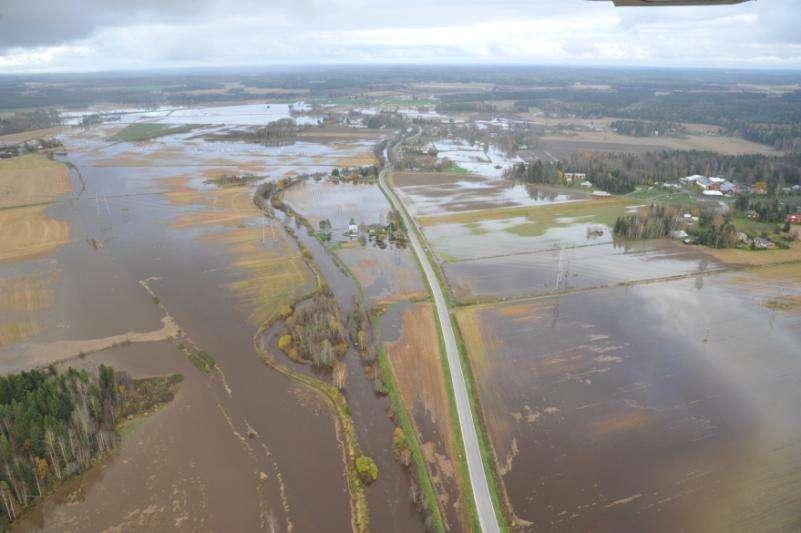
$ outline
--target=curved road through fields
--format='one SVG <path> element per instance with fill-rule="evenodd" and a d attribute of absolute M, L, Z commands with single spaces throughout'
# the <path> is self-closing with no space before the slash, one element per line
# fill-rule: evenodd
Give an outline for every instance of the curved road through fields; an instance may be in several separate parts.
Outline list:
<path fill-rule="evenodd" d="M 466 456 L 468 470 L 481 530 L 486 533 L 495 533 L 500 531 L 483 462 L 466 382 L 450 315 L 440 282 L 420 241 L 414 223 L 403 204 L 386 181 L 386 175 L 389 163 L 389 152 L 385 150 L 386 165 L 379 174 L 379 186 L 387 197 L 392 205 L 401 215 L 407 228 L 409 239 L 429 285 L 435 304 L 438 321 L 442 332 L 461 433 Z M 419 132 L 409 139 L 419 135 Z"/>

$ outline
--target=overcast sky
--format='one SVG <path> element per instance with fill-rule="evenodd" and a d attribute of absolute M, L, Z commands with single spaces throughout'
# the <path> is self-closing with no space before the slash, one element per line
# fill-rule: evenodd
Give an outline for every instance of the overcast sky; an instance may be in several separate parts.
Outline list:
<path fill-rule="evenodd" d="M 0 73 L 104 70 L 212 66 L 254 66 L 275 64 L 354 63 L 514 63 L 584 65 L 627 65 L 801 69 L 801 0 L 759 0 L 731 6 L 642 8 L 614 8 L 611 3 L 582 0 L 55 0 L 0 0 Z"/>

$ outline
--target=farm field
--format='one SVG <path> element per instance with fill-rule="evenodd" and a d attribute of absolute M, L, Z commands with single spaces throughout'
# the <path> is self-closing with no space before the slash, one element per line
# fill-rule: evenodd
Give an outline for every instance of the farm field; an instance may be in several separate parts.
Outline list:
<path fill-rule="evenodd" d="M 464 480 L 457 455 L 460 445 L 453 430 L 454 421 L 445 384 L 446 378 L 439 352 L 439 342 L 432 305 L 428 302 L 413 303 L 400 303 L 393 305 L 382 319 L 382 331 L 387 355 L 397 386 L 411 416 L 416 430 L 420 436 L 422 452 L 449 529 L 462 530 L 469 527 L 470 520 L 468 508 L 463 499 L 461 487 Z"/>
<path fill-rule="evenodd" d="M 453 173 L 449 172 L 427 173 L 398 172 L 393 174 L 392 179 L 394 184 L 413 214 L 420 217 L 431 217 L 445 214 L 496 208 L 544 205 L 562 203 L 587 197 L 587 193 L 577 190 L 561 190 L 543 186 L 518 184 L 506 179 L 486 177 L 471 173 Z"/>
<path fill-rule="evenodd" d="M 517 303 L 460 308 L 456 313 L 479 390 L 482 407 L 506 490 L 517 518 L 537 529 L 583 529 L 591 527 L 614 530 L 645 527 L 653 531 L 726 531 L 743 528 L 758 531 L 793 528 L 801 478 L 801 419 L 791 405 L 798 401 L 796 383 L 801 376 L 801 364 L 794 355 L 801 349 L 800 316 L 793 307 L 777 313 L 768 303 L 779 294 L 798 294 L 798 273 L 776 267 L 754 274 L 726 274 L 704 278 L 702 283 L 692 279 L 613 289 L 602 289 Z"/>
<path fill-rule="evenodd" d="M 776 155 L 780 152 L 772 147 L 745 140 L 741 138 L 718 135 L 696 135 L 690 134 L 683 137 L 635 137 L 623 135 L 610 131 L 594 132 L 577 132 L 572 135 L 548 136 L 542 137 L 541 149 L 550 151 L 559 158 L 572 151 L 591 150 L 630 151 L 640 151 L 660 149 L 712 151 L 730 155 L 735 155 L 756 153 L 767 155 Z"/>

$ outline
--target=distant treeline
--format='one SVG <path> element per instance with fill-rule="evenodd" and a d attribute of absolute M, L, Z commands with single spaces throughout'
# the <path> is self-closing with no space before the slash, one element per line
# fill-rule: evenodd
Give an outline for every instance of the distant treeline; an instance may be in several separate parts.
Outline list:
<path fill-rule="evenodd" d="M 555 163 L 538 160 L 517 164 L 507 170 L 506 175 L 513 179 L 527 182 L 559 185 L 564 183 L 563 172 L 584 172 L 595 187 L 616 194 L 623 194 L 633 191 L 637 185 L 648 185 L 658 182 L 673 181 L 692 174 L 701 174 L 709 176 L 722 176 L 747 184 L 763 181 L 767 183 L 769 195 L 787 185 L 801 183 L 801 154 L 777 157 L 758 155 L 726 155 L 710 152 L 688 151 L 657 151 L 630 154 L 625 153 L 587 152 L 571 154 L 562 161 Z"/>
<path fill-rule="evenodd" d="M 773 146 L 781 150 L 788 152 L 801 152 L 801 123 L 797 123 L 783 124 L 742 122 L 735 124 L 729 125 L 727 129 L 729 133 L 756 142 Z"/>
<path fill-rule="evenodd" d="M 233 130 L 217 133 L 208 134 L 203 137 L 207 140 L 220 141 L 241 141 L 262 144 L 269 146 L 276 145 L 290 144 L 294 143 L 298 135 L 299 128 L 293 119 L 289 118 L 285 118 L 272 122 L 265 126 L 256 128 Z"/>
<path fill-rule="evenodd" d="M 726 155 L 713 152 L 669 150 L 631 154 L 623 153 L 596 153 L 590 152 L 571 155 L 563 163 L 566 168 L 573 172 L 586 172 L 588 177 L 616 171 L 626 180 L 635 183 L 649 184 L 655 182 L 670 181 L 693 174 L 700 174 L 708 176 L 721 176 L 748 184 L 763 181 L 767 182 L 769 188 L 801 183 L 801 154 L 777 157 L 754 154 L 742 155 Z"/>
<path fill-rule="evenodd" d="M 97 374 L 73 369 L 60 372 L 53 367 L 0 377 L 0 497 L 7 519 L 12 522 L 25 507 L 44 494 L 49 487 L 87 468 L 97 456 L 115 447 L 118 443 L 117 424 L 126 417 L 172 399 L 181 375 L 132 381 L 129 375 L 101 365 Z"/>
<path fill-rule="evenodd" d="M 410 124 L 408 122 L 401 114 L 393 112 L 383 111 L 369 116 L 364 122 L 366 127 L 372 129 L 379 129 L 383 128 L 390 129 L 398 129 L 406 127 Z"/>
<path fill-rule="evenodd" d="M 505 100 L 514 100 L 516 109 L 538 108 L 549 115 L 588 118 L 612 117 L 657 122 L 694 122 L 721 126 L 727 132 L 756 142 L 765 143 L 786 151 L 801 151 L 801 90 L 778 95 L 755 91 L 729 91 L 714 85 L 699 84 L 695 89 L 680 83 L 661 92 L 655 92 L 655 85 L 644 83 L 631 84 L 625 83 L 616 84 L 608 90 L 578 90 L 562 87 L 545 88 L 536 90 L 512 90 L 455 94 L 446 96 L 448 102 L 477 102 Z"/>
<path fill-rule="evenodd" d="M 683 125 L 669 121 L 654 121 L 632 120 L 617 120 L 610 124 L 611 128 L 619 134 L 638 137 L 675 137 L 686 133 L 686 129 Z"/>
<path fill-rule="evenodd" d="M 49 128 L 60 125 L 62 122 L 60 114 L 56 109 L 37 109 L 32 111 L 17 112 L 11 115 L 4 117 L 0 117 L 0 135 L 12 134 L 41 129 Z"/>
<path fill-rule="evenodd" d="M 587 180 L 591 181 L 594 187 L 615 194 L 625 194 L 633 191 L 640 180 L 631 175 L 624 173 L 620 169 L 602 165 L 580 166 L 576 161 L 575 157 L 571 156 L 567 162 L 544 162 L 540 160 L 535 160 L 524 163 L 517 163 L 505 172 L 506 177 L 522 182 L 546 184 L 557 186 L 566 184 L 564 177 L 565 168 L 569 168 L 571 172 L 581 171 L 587 174 Z"/>
<path fill-rule="evenodd" d="M 494 104 L 481 101 L 479 102 L 448 102 L 437 104 L 436 108 L 435 108 L 438 113 L 461 112 L 481 112 L 488 113 L 495 112 L 497 108 Z"/>

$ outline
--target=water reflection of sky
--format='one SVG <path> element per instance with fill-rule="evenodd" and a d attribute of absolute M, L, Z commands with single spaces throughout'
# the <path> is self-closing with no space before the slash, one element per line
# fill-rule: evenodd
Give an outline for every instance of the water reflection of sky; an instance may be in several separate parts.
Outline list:
<path fill-rule="evenodd" d="M 196 124 L 227 125 L 263 125 L 285 118 L 292 118 L 289 110 L 291 105 L 297 108 L 305 108 L 302 102 L 292 104 L 280 103 L 260 104 L 250 104 L 185 108 L 181 107 L 160 107 L 154 110 L 147 110 L 139 108 L 123 108 L 112 110 L 91 108 L 81 111 L 62 113 L 68 125 L 79 124 L 83 115 L 100 112 L 107 114 L 119 113 L 121 115 L 119 123 L 128 124 L 139 122 L 171 124 L 179 125 Z M 301 115 L 293 118 L 299 124 L 315 124 L 321 117 Z"/>
<path fill-rule="evenodd" d="M 492 144 L 485 150 L 479 145 L 471 145 L 465 141 L 440 140 L 433 143 L 437 150 L 439 159 L 447 158 L 469 171 L 490 178 L 498 178 L 502 177 L 504 170 L 519 162 L 524 162 L 519 156 L 509 157 Z"/>
<path fill-rule="evenodd" d="M 504 180 L 475 178 L 459 180 L 448 183 L 429 185 L 415 185 L 403 186 L 399 190 L 413 214 L 417 216 L 438 215 L 444 212 L 473 210 L 479 208 L 494 207 L 537 206 L 569 202 L 579 199 L 583 195 Z"/>

